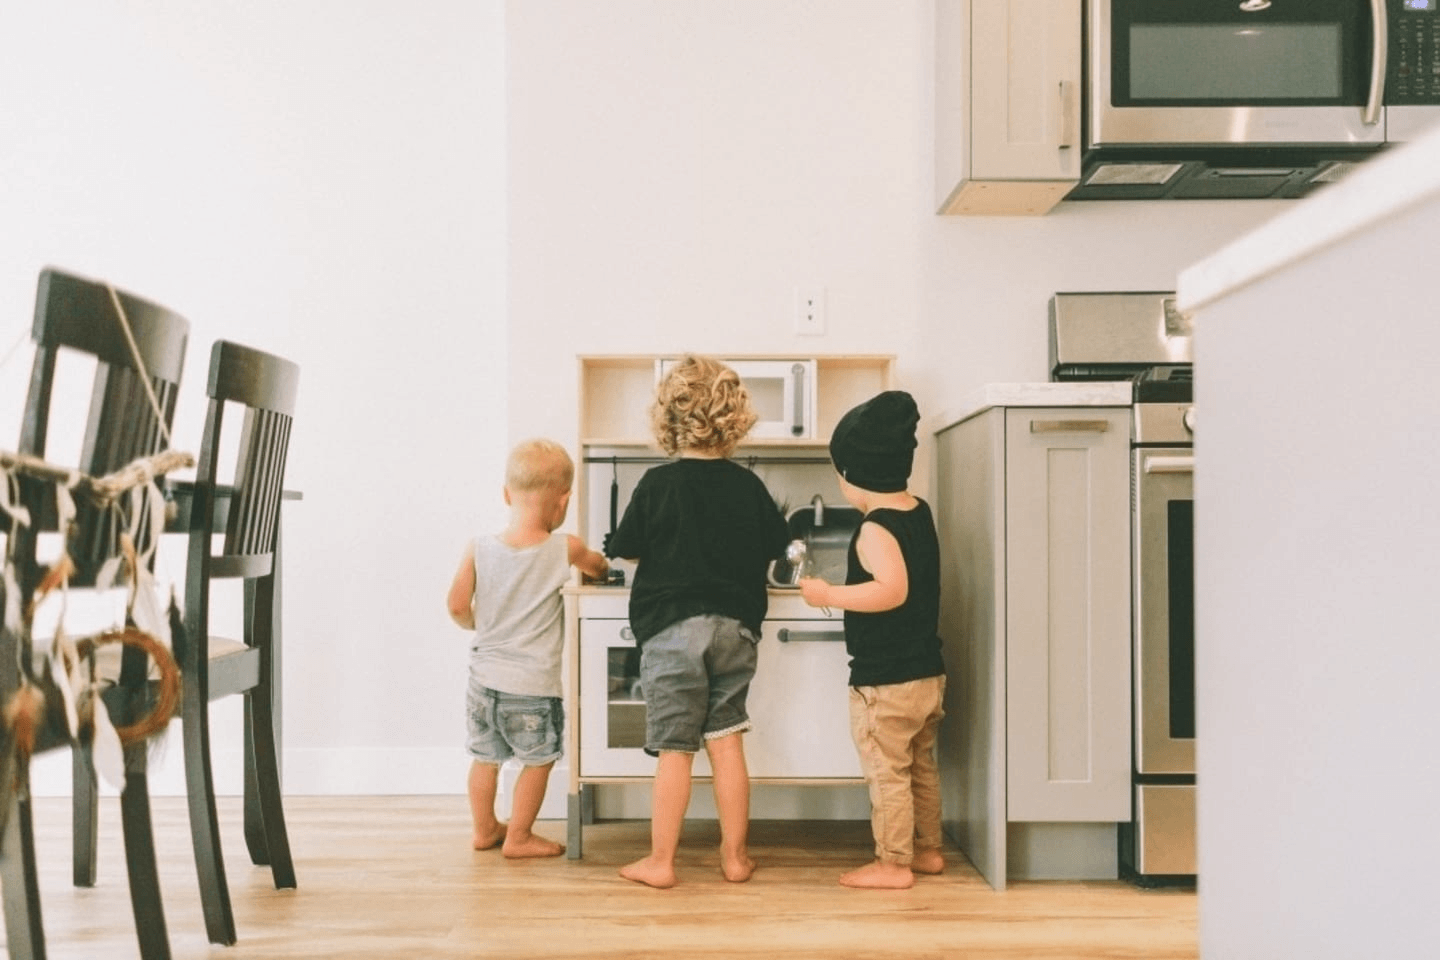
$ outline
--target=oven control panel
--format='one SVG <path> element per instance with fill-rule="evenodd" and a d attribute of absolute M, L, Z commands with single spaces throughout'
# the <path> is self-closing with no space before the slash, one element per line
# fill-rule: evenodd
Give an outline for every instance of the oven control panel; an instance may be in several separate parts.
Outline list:
<path fill-rule="evenodd" d="M 1195 418 L 1193 403 L 1136 403 L 1133 407 L 1133 419 L 1132 440 L 1135 445 L 1162 445 L 1171 446 L 1192 444 Z"/>

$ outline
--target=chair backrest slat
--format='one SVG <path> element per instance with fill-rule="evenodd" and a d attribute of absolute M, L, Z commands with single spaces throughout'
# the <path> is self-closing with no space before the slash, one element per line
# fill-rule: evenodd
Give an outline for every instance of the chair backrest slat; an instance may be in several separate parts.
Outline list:
<path fill-rule="evenodd" d="M 98 477 L 166 448 L 165 435 L 173 421 L 189 332 L 189 321 L 175 312 L 124 291 L 114 291 L 125 312 L 123 323 L 106 284 L 48 267 L 39 276 L 32 334 L 36 349 L 19 446 L 20 452 L 52 460 Z M 75 453 L 47 451 L 57 359 L 65 349 L 94 357 L 96 369 L 77 462 L 66 463 Z M 81 586 L 116 549 L 118 532 L 110 518 L 81 501 L 69 550 L 79 569 L 73 582 Z M 136 363 L 137 354 L 151 385 L 162 416 L 158 418 Z"/>
<path fill-rule="evenodd" d="M 208 389 L 213 413 L 209 416 L 197 476 L 215 478 L 223 404 L 230 401 L 245 406 L 230 504 L 222 550 L 222 557 L 257 557 L 271 554 L 275 547 L 280 505 L 298 381 L 298 366 L 288 360 L 227 341 L 217 341 L 212 351 Z M 250 567 L 218 564 L 213 569 L 214 576 L 227 569 L 254 569 Z"/>

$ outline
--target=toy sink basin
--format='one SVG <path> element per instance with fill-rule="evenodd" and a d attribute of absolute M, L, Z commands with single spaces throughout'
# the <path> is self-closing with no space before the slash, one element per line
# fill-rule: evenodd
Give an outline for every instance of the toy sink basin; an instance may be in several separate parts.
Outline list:
<path fill-rule="evenodd" d="M 832 584 L 843 584 L 846 576 L 848 546 L 861 520 L 861 513 L 852 507 L 830 506 L 821 507 L 821 524 L 815 525 L 816 509 L 810 504 L 791 510 L 787 517 L 787 524 L 792 542 L 799 541 L 805 545 L 805 559 L 798 572 L 793 564 L 784 558 L 773 561 L 770 570 L 771 585 L 782 587 L 795 587 L 800 576 L 818 577 Z"/>

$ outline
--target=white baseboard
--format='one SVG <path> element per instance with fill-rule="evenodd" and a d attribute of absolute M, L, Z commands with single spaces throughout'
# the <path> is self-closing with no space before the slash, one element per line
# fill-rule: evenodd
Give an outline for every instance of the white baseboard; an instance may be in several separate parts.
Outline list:
<path fill-rule="evenodd" d="M 283 784 L 286 795 L 464 795 L 470 759 L 464 749 L 432 748 L 318 748 L 286 750 L 283 760 Z M 151 756 L 149 768 L 149 789 L 152 796 L 184 796 L 183 751 L 178 737 L 166 738 Z M 70 796 L 72 780 L 70 751 L 55 750 L 32 759 L 31 767 L 32 794 L 38 797 Z M 244 786 L 240 750 L 212 751 L 212 767 L 217 796 L 239 796 Z M 562 784 L 560 795 L 567 776 L 558 764 L 551 781 Z M 117 795 L 118 791 L 102 781 L 102 795 Z"/>
<path fill-rule="evenodd" d="M 283 775 L 285 795 L 301 796 L 466 795 L 470 759 L 463 747 L 451 748 L 330 748 L 292 749 L 285 752 Z M 755 785 L 752 795 L 752 819 L 868 819 L 869 797 L 864 786 L 789 786 Z M 154 797 L 184 796 L 183 757 L 180 739 L 176 736 L 164 739 L 150 757 L 149 792 Z M 601 785 L 597 798 L 597 813 L 603 818 L 649 818 L 650 784 L 644 783 L 629 785 Z M 57 750 L 33 758 L 31 768 L 32 794 L 38 797 L 63 797 L 71 794 L 71 757 L 69 751 Z M 214 750 L 211 757 L 218 796 L 239 796 L 243 787 L 240 750 Z M 567 812 L 568 763 L 564 758 L 553 767 L 540 819 L 565 819 Z M 497 802 L 497 815 L 508 820 L 516 768 L 502 767 Z M 700 818 L 715 817 L 710 788 L 700 784 L 694 791 L 689 816 Z M 116 796 L 119 791 L 102 782 L 101 795 Z"/>

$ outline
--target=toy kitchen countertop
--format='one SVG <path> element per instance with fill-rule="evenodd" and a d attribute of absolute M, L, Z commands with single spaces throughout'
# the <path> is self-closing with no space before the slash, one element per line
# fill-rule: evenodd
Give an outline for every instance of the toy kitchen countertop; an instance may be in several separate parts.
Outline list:
<path fill-rule="evenodd" d="M 597 583 L 589 584 L 570 583 L 561 590 L 564 596 L 574 598 L 582 604 L 581 616 L 611 619 L 628 619 L 629 586 L 611 586 Z M 797 587 L 767 587 L 768 605 L 767 620 L 796 619 L 843 620 L 843 612 L 835 608 L 824 609 L 809 606 L 803 599 Z"/>

